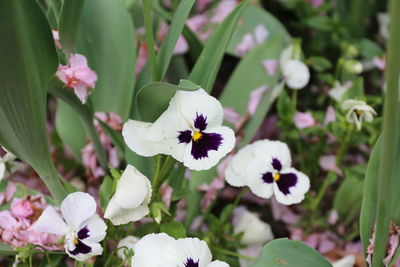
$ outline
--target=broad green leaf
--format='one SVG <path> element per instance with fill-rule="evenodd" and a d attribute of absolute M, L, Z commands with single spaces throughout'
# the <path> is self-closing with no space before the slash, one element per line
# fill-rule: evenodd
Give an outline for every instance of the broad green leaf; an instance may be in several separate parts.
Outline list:
<path fill-rule="evenodd" d="M 376 143 L 370 157 L 367 168 L 366 173 L 364 184 L 363 200 L 362 202 L 360 218 L 360 232 L 361 240 L 364 252 L 365 254 L 369 244 L 369 240 L 372 236 L 373 228 L 375 224 L 378 194 L 378 188 L 379 162 L 381 142 L 381 137 Z"/>
<path fill-rule="evenodd" d="M 60 37 L 60 41 L 62 48 L 68 55 L 74 52 L 75 48 L 78 26 L 79 28 L 80 17 L 84 6 L 85 0 L 65 0 L 63 1 L 59 20 L 59 26 L 58 28 Z"/>
<path fill-rule="evenodd" d="M 57 100 L 57 107 L 55 123 L 56 129 L 60 137 L 63 141 L 66 146 L 72 150 L 76 158 L 80 159 L 81 155 L 81 151 L 86 144 L 87 143 L 85 130 L 79 118 L 79 114 L 73 109 L 68 105 L 61 100 Z"/>
<path fill-rule="evenodd" d="M 236 49 L 238 45 L 242 40 L 244 35 L 250 33 L 255 37 L 255 33 L 254 32 L 257 26 L 262 25 L 264 26 L 268 33 L 268 39 L 274 38 L 278 35 L 283 37 L 284 40 L 287 44 L 290 40 L 290 37 L 285 27 L 281 23 L 280 21 L 267 11 L 261 7 L 254 5 L 248 5 L 245 9 L 238 25 L 236 26 L 235 31 L 229 43 L 227 48 L 227 52 L 234 55 L 237 55 L 237 51 Z"/>
<path fill-rule="evenodd" d="M 208 92 L 211 92 L 215 80 L 223 57 L 230 39 L 236 27 L 238 21 L 246 7 L 247 1 L 244 1 L 232 11 L 216 29 L 206 43 L 200 56 L 193 69 L 190 74 L 188 79 L 199 85 Z"/>
<path fill-rule="evenodd" d="M 83 9 L 77 42 L 77 51 L 87 57 L 89 66 L 95 70 L 98 76 L 98 80 L 90 98 L 95 111 L 102 111 L 106 112 L 113 111 L 120 115 L 123 120 L 127 119 L 133 103 L 134 77 L 135 55 L 134 30 L 130 16 L 124 6 L 124 0 L 86 0 Z"/>
<path fill-rule="evenodd" d="M 380 57 L 382 56 L 384 52 L 382 48 L 376 43 L 368 39 L 362 39 L 359 44 L 360 50 L 361 55 L 367 59 L 371 60 L 372 59 L 375 57 Z"/>
<path fill-rule="evenodd" d="M 18 252 L 14 250 L 11 246 L 5 243 L 0 242 L 0 256 L 4 257 L 5 256 L 12 256 L 17 254 Z"/>
<path fill-rule="evenodd" d="M 293 241 L 286 238 L 282 238 L 280 239 L 276 239 L 272 241 L 267 243 L 262 249 L 261 254 L 259 258 L 251 267 L 266 267 L 264 266 L 273 267 L 309 267 L 313 266 L 317 267 L 332 267 L 332 265 L 321 255 L 314 249 L 308 246 L 304 243 L 300 241 Z"/>
<path fill-rule="evenodd" d="M 157 55 L 157 66 L 159 70 L 160 80 L 162 80 L 166 73 L 170 62 L 178 39 L 181 34 L 185 24 L 188 16 L 194 4 L 195 0 L 188 0 L 184 1 L 181 1 L 177 9 L 176 10 L 167 34 L 166 38 L 163 42 Z"/>
<path fill-rule="evenodd" d="M 0 143 L 10 150 L 20 158 L 30 163 L 40 175 L 53 195 L 60 201 L 66 195 L 59 181 L 59 177 L 51 161 L 48 144 L 45 119 L 47 87 L 50 79 L 56 71 L 58 62 L 53 39 L 47 20 L 42 11 L 35 1 L 21 1 L 5 0 L 0 2 L 0 33 L 2 37 L 0 41 L 0 90 L 1 94 L 0 101 Z"/>
<path fill-rule="evenodd" d="M 172 222 L 165 223 L 161 225 L 161 231 L 177 239 L 180 238 L 185 238 L 186 236 L 186 230 L 182 223 L 176 221 L 172 221 Z"/>

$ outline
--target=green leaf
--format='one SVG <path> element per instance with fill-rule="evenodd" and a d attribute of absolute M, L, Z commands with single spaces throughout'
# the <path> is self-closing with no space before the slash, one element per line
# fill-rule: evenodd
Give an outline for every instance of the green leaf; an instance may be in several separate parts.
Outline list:
<path fill-rule="evenodd" d="M 268 39 L 273 39 L 279 36 L 283 37 L 285 43 L 289 43 L 290 39 L 290 36 L 285 28 L 280 21 L 267 11 L 259 6 L 253 5 L 248 5 L 245 9 L 242 16 L 240 20 L 240 24 L 237 25 L 229 43 L 227 48 L 227 52 L 233 55 L 237 55 L 237 47 L 239 43 L 243 40 L 243 35 L 250 33 L 254 35 L 254 31 L 257 26 L 262 25 L 267 29 L 268 33 Z"/>
<path fill-rule="evenodd" d="M 309 65 L 317 71 L 320 72 L 322 72 L 326 70 L 331 68 L 332 66 L 331 62 L 327 59 L 323 57 L 320 57 L 314 56 L 307 59 L 307 65 Z"/>
<path fill-rule="evenodd" d="M 109 176 L 108 175 L 104 177 L 103 181 L 100 186 L 99 191 L 100 206 L 104 212 L 106 208 L 109 201 L 114 193 L 113 190 L 113 183 L 114 183 L 113 179 Z"/>
<path fill-rule="evenodd" d="M 379 160 L 381 144 L 381 138 L 379 138 L 375 145 L 370 157 L 367 168 L 366 173 L 364 184 L 364 188 L 362 204 L 361 208 L 360 221 L 360 232 L 361 240 L 364 252 L 365 254 L 369 244 L 369 240 L 372 236 L 373 228 L 375 224 L 377 204 L 378 194 L 377 188 L 378 186 L 379 164 Z"/>
<path fill-rule="evenodd" d="M 179 5 L 176 10 L 173 18 L 167 35 L 160 48 L 160 50 L 157 56 L 157 66 L 159 71 L 160 77 L 159 81 L 163 79 L 167 71 L 170 62 L 178 39 L 181 34 L 185 24 L 188 16 L 194 4 L 195 0 L 188 0 L 184 1 L 181 1 Z"/>
<path fill-rule="evenodd" d="M 120 0 L 86 0 L 81 18 L 77 43 L 77 51 L 87 57 L 90 67 L 96 71 L 98 78 L 95 88 L 90 97 L 95 111 L 102 111 L 106 112 L 113 111 L 122 117 L 123 120 L 127 119 L 133 103 L 134 79 L 135 55 L 134 30 L 131 18 L 124 6 L 124 1 Z"/>
<path fill-rule="evenodd" d="M 47 137 L 46 124 L 46 98 L 48 82 L 57 69 L 58 62 L 51 31 L 45 16 L 35 1 L 21 1 L 5 0 L 0 2 L 0 33 L 4 38 L 0 39 L 0 89 L 1 93 L 0 102 L 0 143 L 23 160 L 29 162 L 39 174 L 52 194 L 60 201 L 64 198 L 65 192 L 59 181 L 59 177 L 51 161 Z"/>
<path fill-rule="evenodd" d="M 177 239 L 180 238 L 185 238 L 186 236 L 186 230 L 182 223 L 176 221 L 172 221 L 161 225 L 161 231 Z"/>
<path fill-rule="evenodd" d="M 317 267 L 333 267 L 330 263 L 314 249 L 308 246 L 300 241 L 293 241 L 286 238 L 282 238 L 280 239 L 276 239 L 266 244 L 262 249 L 261 254 L 259 258 L 251 267 L 281 267 L 285 266 L 290 267 L 309 267 L 313 266 Z"/>
<path fill-rule="evenodd" d="M 360 49 L 361 55 L 367 59 L 371 60 L 372 59 L 375 57 L 381 57 L 384 52 L 384 50 L 376 43 L 368 39 L 362 39 L 359 45 L 360 47 Z"/>
<path fill-rule="evenodd" d="M 331 20 L 329 17 L 323 16 L 318 16 L 320 15 L 307 19 L 306 24 L 313 29 L 325 32 L 328 31 L 330 31 L 332 29 Z"/>
<path fill-rule="evenodd" d="M 5 243 L 0 242 L 0 256 L 12 256 L 17 254 L 17 251 L 16 251 L 9 245 Z"/>
<path fill-rule="evenodd" d="M 358 77 L 352 82 L 352 86 L 342 95 L 341 100 L 342 101 L 343 101 L 347 99 L 365 99 L 364 88 L 364 80 L 362 77 Z"/>
<path fill-rule="evenodd" d="M 83 125 L 79 119 L 79 114 L 67 104 L 60 100 L 57 100 L 57 107 L 55 123 L 56 129 L 58 133 L 64 144 L 72 150 L 76 158 L 80 159 L 81 155 L 81 151 L 86 144 L 86 134 Z"/>
<path fill-rule="evenodd" d="M 208 92 L 211 92 L 215 80 L 227 46 L 238 21 L 246 7 L 247 1 L 244 1 L 234 9 L 216 29 L 205 45 L 201 54 L 193 69 L 190 74 L 188 79 L 198 84 Z"/>
<path fill-rule="evenodd" d="M 59 28 L 60 41 L 62 48 L 67 54 L 69 57 L 69 54 L 74 52 L 75 48 L 78 26 L 79 28 L 80 16 L 81 16 L 85 0 L 65 0 L 63 1 L 59 20 L 59 25 L 58 30 Z"/>

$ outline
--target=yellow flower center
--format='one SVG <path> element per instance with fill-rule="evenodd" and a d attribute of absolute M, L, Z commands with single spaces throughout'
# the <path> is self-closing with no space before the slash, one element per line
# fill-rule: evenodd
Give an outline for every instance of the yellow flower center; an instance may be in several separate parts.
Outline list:
<path fill-rule="evenodd" d="M 279 173 L 275 173 L 273 174 L 273 178 L 275 181 L 279 181 L 281 176 Z"/>
<path fill-rule="evenodd" d="M 202 138 L 202 133 L 199 131 L 194 131 L 193 135 L 192 136 L 193 141 L 195 142 Z"/>
<path fill-rule="evenodd" d="M 75 237 L 73 240 L 74 245 L 77 245 L 78 243 L 78 239 Z"/>
<path fill-rule="evenodd" d="M 361 116 L 363 113 L 364 115 L 364 111 L 362 110 L 355 110 L 356 113 Z"/>

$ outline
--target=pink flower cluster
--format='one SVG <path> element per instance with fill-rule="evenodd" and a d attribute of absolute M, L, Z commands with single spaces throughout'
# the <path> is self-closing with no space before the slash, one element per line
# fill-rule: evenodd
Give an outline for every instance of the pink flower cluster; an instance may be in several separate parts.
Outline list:
<path fill-rule="evenodd" d="M 64 82 L 66 87 L 72 88 L 77 96 L 84 105 L 90 92 L 92 88 L 94 88 L 97 80 L 97 76 L 95 72 L 88 67 L 87 61 L 85 56 L 78 54 L 71 54 L 68 65 L 60 65 L 56 74 L 59 79 Z"/>
<path fill-rule="evenodd" d="M 38 232 L 30 229 L 33 224 L 41 214 L 43 210 L 47 207 L 47 203 L 42 195 L 36 195 L 34 196 L 29 196 L 23 199 L 17 198 L 13 198 L 9 210 L 0 211 L 0 235 L 1 241 L 9 244 L 14 247 L 20 247 L 25 246 L 29 243 L 40 245 L 50 250 L 56 250 L 60 249 L 59 241 L 61 237 L 56 235 Z M 0 198 L 3 203 L 11 200 L 13 194 L 16 188 L 15 184 L 9 183 L 6 192 L 0 194 Z"/>
<path fill-rule="evenodd" d="M 102 121 L 108 125 L 116 131 L 122 131 L 122 121 L 120 117 L 116 113 L 112 112 L 107 114 L 103 112 L 96 112 L 94 117 L 98 118 L 94 122 L 96 129 L 100 137 L 100 140 L 107 154 L 109 164 L 114 168 L 118 167 L 119 161 L 116 146 L 115 148 L 110 139 L 104 131 L 98 120 Z M 83 164 L 89 171 L 89 172 L 94 178 L 98 178 L 105 175 L 105 171 L 102 169 L 97 160 L 95 149 L 93 144 L 90 140 L 89 143 L 82 149 L 81 153 Z"/>

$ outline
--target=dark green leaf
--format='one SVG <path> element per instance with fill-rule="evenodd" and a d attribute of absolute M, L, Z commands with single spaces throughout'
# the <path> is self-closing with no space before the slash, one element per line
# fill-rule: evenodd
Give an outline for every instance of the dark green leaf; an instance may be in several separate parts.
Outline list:
<path fill-rule="evenodd" d="M 0 256 L 9 256 L 16 255 L 17 253 L 11 246 L 5 243 L 0 242 Z"/>
<path fill-rule="evenodd" d="M 161 231 L 166 233 L 171 236 L 177 239 L 186 237 L 186 230 L 182 223 L 176 221 L 172 221 L 161 225 Z"/>
<path fill-rule="evenodd" d="M 109 175 L 105 176 L 101 185 L 100 184 L 99 193 L 100 205 L 103 211 L 105 211 L 106 208 L 109 201 L 114 193 L 113 190 L 113 180 Z"/>

